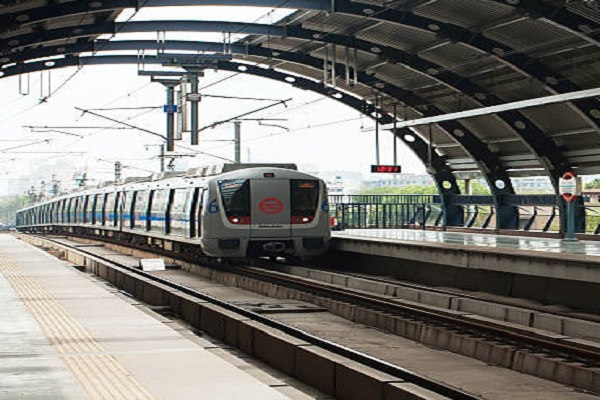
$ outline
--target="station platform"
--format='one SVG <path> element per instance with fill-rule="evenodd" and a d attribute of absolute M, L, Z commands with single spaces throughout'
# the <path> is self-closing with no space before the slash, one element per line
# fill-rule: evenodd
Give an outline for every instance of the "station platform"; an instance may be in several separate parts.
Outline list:
<path fill-rule="evenodd" d="M 579 240 L 571 241 L 556 239 L 485 234 L 405 229 L 350 229 L 333 232 L 331 247 L 333 251 L 332 257 L 356 264 L 366 261 L 366 257 L 377 257 L 382 264 L 395 264 L 397 277 L 422 283 L 480 291 L 531 299 L 548 304 L 560 304 L 579 309 L 596 312 L 600 311 L 596 296 L 600 287 L 600 242 Z"/>
<path fill-rule="evenodd" d="M 0 398 L 55 399 L 262 399 L 286 399 L 290 397 L 244 370 L 244 368 L 218 355 L 218 346 L 200 337 L 185 337 L 180 326 L 153 312 L 104 283 L 74 269 L 71 265 L 52 256 L 9 235 L 3 234 L 0 238 L 0 300 L 2 307 L 0 320 Z"/>
<path fill-rule="evenodd" d="M 600 262 L 600 241 L 570 240 L 487 234 L 449 232 L 411 229 L 348 229 L 348 230 L 332 232 L 334 237 L 348 237 L 382 239 L 400 242 L 419 242 L 451 248 L 455 246 L 473 247 L 478 248 L 484 247 L 491 251 L 498 252 L 508 251 L 552 253 L 568 254 L 570 256 L 585 256 L 587 260 L 597 256 Z"/>

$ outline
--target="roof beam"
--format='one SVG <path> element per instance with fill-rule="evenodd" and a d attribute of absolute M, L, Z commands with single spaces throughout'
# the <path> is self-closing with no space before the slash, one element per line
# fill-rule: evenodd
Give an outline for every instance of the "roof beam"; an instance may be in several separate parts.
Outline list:
<path fill-rule="evenodd" d="M 456 121 L 451 121 L 440 124 L 441 129 L 482 167 L 482 173 L 493 193 L 499 191 L 503 194 L 515 193 L 511 182 L 497 155 L 491 152 L 485 143 L 481 142 L 468 128 Z M 322 60 L 308 55 L 268 49 L 259 46 L 234 44 L 231 48 L 232 53 L 246 54 L 284 61 L 312 67 L 316 69 L 322 68 Z M 98 51 L 152 49 L 156 48 L 156 41 L 120 41 L 110 42 L 103 42 L 92 48 L 79 46 L 78 51 Z M 162 46 L 170 50 L 205 51 L 222 51 L 222 44 L 210 42 L 175 41 L 166 41 Z M 416 108 L 425 103 L 425 100 L 411 93 L 388 83 L 378 90 L 411 107 Z M 380 81 L 363 72 L 359 72 L 359 80 L 363 85 L 372 85 Z M 443 113 L 440 109 L 430 105 L 426 111 L 419 111 L 424 115 L 434 115 Z M 342 76 L 344 72 L 342 64 L 336 64 L 336 74 Z M 505 184 L 501 189 L 495 187 L 495 182 L 502 180 Z M 310 36 L 313 31 L 305 31 L 302 36 Z M 372 44 L 363 44 L 363 47 L 371 48 Z M 37 55 L 41 56 L 43 50 L 39 50 Z"/>
<path fill-rule="evenodd" d="M 0 15 L 0 33 L 10 32 L 20 27 L 43 22 L 53 19 L 84 14 L 111 11 L 121 11 L 128 8 L 142 8 L 174 6 L 246 6 L 279 8 L 283 6 L 292 9 L 301 9 L 321 11 L 330 11 L 331 4 L 330 0 L 287 0 L 283 3 L 279 0 L 157 0 L 148 0 L 142 2 L 138 0 L 104 0 L 100 2 L 93 0 L 79 0 L 60 4 L 60 6 L 52 4 Z"/>
<path fill-rule="evenodd" d="M 589 18 L 584 14 L 583 15 L 572 12 L 568 7 L 568 2 L 561 3 L 539 0 L 528 0 L 516 2 L 510 6 L 518 10 L 522 15 L 526 15 L 532 18 L 543 18 L 568 31 L 582 39 L 587 41 L 597 46 L 600 35 L 600 25 L 590 13 Z M 490 0 L 496 3 L 506 4 L 506 0 Z"/>
<path fill-rule="evenodd" d="M 228 61 L 218 61 L 218 69 L 239 73 L 244 73 L 276 80 L 301 89 L 310 90 L 338 101 L 358 111 L 372 119 L 375 114 L 380 115 L 379 119 L 381 124 L 390 123 L 392 117 L 373 105 L 346 93 L 340 96 L 331 96 L 337 91 L 324 85 L 320 82 L 273 70 L 261 68 L 256 66 Z M 54 65 L 50 66 L 44 61 L 40 61 L 17 65 L 3 69 L 5 77 L 38 71 L 73 66 L 98 65 L 138 64 L 140 60 L 137 56 L 131 55 L 122 56 L 95 56 L 83 57 L 75 56 L 56 60 Z M 450 169 L 443 158 L 433 152 L 431 156 L 432 165 L 435 169 L 432 175 L 442 194 L 447 196 L 459 193 L 458 185 Z M 415 135 L 414 140 L 405 142 L 425 164 L 428 160 L 427 145 L 421 138 Z M 150 64 L 162 64 L 165 59 L 158 59 L 153 56 L 146 56 L 145 61 Z"/>
<path fill-rule="evenodd" d="M 450 121 L 498 113 L 550 104 L 561 103 L 598 96 L 600 96 L 600 88 L 595 88 L 580 91 L 536 98 L 493 106 L 458 112 L 417 119 L 403 121 L 396 124 L 397 127 L 413 127 L 423 125 L 435 124 L 446 121 Z"/>
<path fill-rule="evenodd" d="M 83 36 L 104 33 L 131 32 L 150 32 L 159 30 L 172 31 L 194 31 L 198 32 L 221 31 L 262 34 L 273 36 L 285 36 L 304 39 L 310 42 L 327 43 L 356 48 L 367 53 L 377 55 L 384 62 L 402 63 L 416 72 L 421 74 L 435 71 L 430 77 L 457 91 L 468 94 L 475 101 L 484 105 L 498 104 L 501 99 L 460 76 L 438 65 L 401 50 L 346 36 L 305 29 L 299 26 L 290 26 L 286 27 L 261 24 L 236 23 L 217 21 L 142 21 L 138 22 L 108 24 L 81 27 L 79 35 Z M 560 176 L 571 167 L 555 145 L 544 134 L 540 129 L 521 113 L 514 112 L 500 116 L 524 142 L 537 157 L 541 164 L 547 166 L 553 182 L 557 185 Z M 465 150 L 478 160 L 495 160 L 494 156 L 478 143 L 478 139 L 464 127 L 458 129 L 461 133 L 467 132 L 466 136 L 449 136 L 461 144 Z M 12 46 L 14 48 L 34 40 L 41 40 L 42 33 L 32 33 L 26 38 L 14 37 L 0 42 L 0 51 Z M 50 40 L 56 40 L 62 36 L 71 38 L 74 34 L 70 28 L 45 31 L 43 35 Z M 430 107 L 429 115 L 442 114 L 441 110 Z M 519 121 L 525 124 L 525 129 L 516 129 L 514 124 Z M 487 165 L 487 170 L 500 169 L 498 162 L 495 166 Z M 406 96 L 411 94 L 405 91 L 399 99 L 406 102 Z M 413 106 L 424 100 L 415 101 L 407 100 Z M 456 131 L 457 127 L 453 126 L 448 132 Z M 483 161 L 483 165 L 493 163 L 493 161 Z M 552 150 L 549 155 L 543 153 L 548 149 Z"/>
<path fill-rule="evenodd" d="M 514 68 L 545 83 L 549 89 L 558 94 L 580 89 L 563 76 L 546 71 L 546 67 L 534 59 L 503 44 L 487 38 L 484 33 L 417 15 L 410 11 L 392 9 L 364 3 L 352 2 L 340 0 L 335 3 L 335 11 L 382 22 L 413 27 L 433 33 L 439 38 L 464 43 L 480 50 Z M 68 8 L 64 5 L 51 9 L 46 7 L 46 13 L 39 14 L 37 18 L 55 18 L 78 13 L 121 9 L 125 6 L 139 6 L 134 0 L 127 1 L 106 1 L 102 2 L 82 1 L 66 3 Z M 143 7 L 197 5 L 251 5 L 264 6 L 268 3 L 251 0 L 178 0 L 174 1 L 160 0 L 153 0 L 143 3 Z M 574 103 L 593 127 L 599 132 L 596 121 L 600 119 L 596 102 L 588 99 L 582 99 Z M 331 3 L 319 0 L 296 1 L 285 3 L 296 8 L 323 11 L 330 11 Z M 527 132 L 521 136 L 534 152 L 539 152 L 540 146 L 535 147 L 536 137 L 541 138 L 534 124 L 526 123 Z M 569 17 L 558 17 L 556 11 L 544 8 L 544 17 L 553 16 L 555 22 L 559 20 L 572 26 L 583 18 L 569 11 Z M 13 13 L 9 24 L 0 24 L 0 26 L 21 26 L 36 21 L 30 14 L 24 18 L 22 13 Z M 563 159 L 550 159 L 550 172 L 555 182 L 561 170 L 570 168 Z M 508 119 L 513 122 L 522 120 L 522 116 L 514 115 Z M 535 3 L 545 4 L 540 0 L 535 0 Z M 246 26 L 247 31 L 251 32 L 252 27 Z M 529 4 L 529 11 L 536 11 Z M 561 154 L 554 151 L 554 155 Z M 544 159 L 545 154 L 539 158 Z"/>

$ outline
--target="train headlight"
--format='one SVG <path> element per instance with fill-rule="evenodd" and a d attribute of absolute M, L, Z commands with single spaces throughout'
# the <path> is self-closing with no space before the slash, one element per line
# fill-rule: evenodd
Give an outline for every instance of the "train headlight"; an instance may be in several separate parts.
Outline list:
<path fill-rule="evenodd" d="M 233 224 L 240 225 L 247 225 L 251 223 L 251 220 L 249 216 L 229 216 L 228 219 L 229 222 Z"/>
<path fill-rule="evenodd" d="M 313 221 L 315 217 L 311 216 L 292 216 L 291 219 L 291 224 L 307 224 Z"/>

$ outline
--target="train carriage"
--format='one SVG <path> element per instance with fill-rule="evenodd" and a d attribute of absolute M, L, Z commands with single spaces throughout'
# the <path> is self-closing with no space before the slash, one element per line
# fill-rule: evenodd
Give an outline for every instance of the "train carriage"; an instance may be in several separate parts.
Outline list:
<path fill-rule="evenodd" d="M 17 229 L 29 232 L 74 233 L 89 236 L 105 236 L 120 240 L 161 246 L 170 250 L 192 245 L 208 256 L 223 258 L 283 257 L 304 259 L 325 252 L 330 238 L 330 228 L 326 188 L 323 181 L 313 176 L 295 170 L 295 165 L 256 165 L 226 164 L 220 167 L 202 168 L 190 174 L 173 177 L 160 176 L 136 182 L 101 187 L 58 197 L 19 211 L 17 215 Z"/>

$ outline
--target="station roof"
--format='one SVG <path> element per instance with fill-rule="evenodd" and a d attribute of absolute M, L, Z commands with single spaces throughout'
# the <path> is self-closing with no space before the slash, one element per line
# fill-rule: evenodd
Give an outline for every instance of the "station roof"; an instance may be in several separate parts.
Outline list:
<path fill-rule="evenodd" d="M 491 114 L 395 129 L 397 136 L 419 156 L 438 180 L 482 177 L 499 190 L 510 189 L 510 177 L 548 175 L 555 184 L 564 172 L 575 171 L 580 175 L 600 174 L 600 101 L 595 94 L 569 100 L 568 94 L 600 88 L 600 2 L 593 0 L 404 0 L 395 1 L 295 0 L 146 0 L 113 1 L 63 0 L 11 0 L 0 3 L 0 77 L 63 66 L 135 61 L 142 50 L 157 49 L 157 41 L 120 40 L 118 32 L 209 31 L 244 34 L 240 39 L 222 43 L 167 41 L 161 43 L 162 58 L 153 62 L 165 64 L 170 53 L 177 54 L 231 54 L 231 60 L 221 58 L 214 62 L 221 69 L 245 72 L 280 80 L 330 96 L 376 119 L 387 128 L 393 127 L 394 114 L 398 121 L 422 118 L 556 95 L 565 95 L 565 100 L 519 109 L 501 109 Z M 292 8 L 296 10 L 281 20 L 266 24 L 219 21 L 115 21 L 124 8 L 156 7 L 166 5 L 245 5 Z M 104 51 L 130 51 L 130 57 L 105 56 Z"/>

